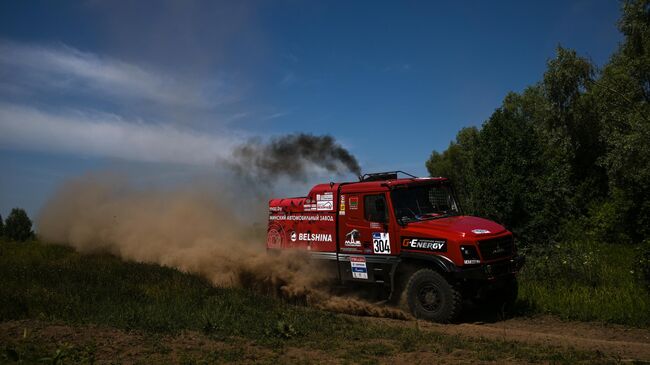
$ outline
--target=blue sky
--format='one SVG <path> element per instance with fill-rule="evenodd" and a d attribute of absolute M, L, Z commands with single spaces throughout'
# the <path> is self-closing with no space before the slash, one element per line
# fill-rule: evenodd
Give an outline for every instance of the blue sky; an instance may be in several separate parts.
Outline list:
<path fill-rule="evenodd" d="M 0 212 L 4 217 L 13 206 L 22 206 L 33 215 L 56 186 L 66 179 L 89 171 L 118 170 L 152 181 L 181 181 L 217 168 L 238 141 L 297 132 L 332 135 L 358 158 L 365 172 L 399 169 L 426 176 L 424 163 L 432 150 L 444 150 L 460 128 L 483 123 L 509 91 L 518 91 L 539 80 L 557 45 L 572 48 L 601 67 L 623 38 L 616 28 L 620 2 L 611 0 L 575 1 L 258 1 L 163 1 L 5 1 L 0 3 Z"/>

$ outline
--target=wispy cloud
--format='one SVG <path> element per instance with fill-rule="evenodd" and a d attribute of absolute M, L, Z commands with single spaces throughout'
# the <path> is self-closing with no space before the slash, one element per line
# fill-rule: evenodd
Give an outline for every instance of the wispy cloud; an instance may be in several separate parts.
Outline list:
<path fill-rule="evenodd" d="M 291 71 L 287 71 L 284 75 L 282 79 L 280 80 L 279 85 L 282 87 L 288 87 L 295 83 L 297 79 L 295 73 Z"/>
<path fill-rule="evenodd" d="M 284 117 L 293 113 L 290 111 L 280 111 L 282 112 L 277 112 L 261 117 L 260 116 L 260 120 L 266 121 L 267 120 L 271 120 Z"/>
<path fill-rule="evenodd" d="M 64 112 L 48 112 L 31 107 L 0 103 L 0 147 L 70 153 L 77 155 L 88 155 L 120 158 L 135 161 L 173 163 L 210 166 L 221 160 L 228 159 L 234 145 L 242 140 L 232 135 L 199 134 L 193 131 L 180 129 L 169 125 L 147 124 L 137 121 L 129 121 L 115 115 L 95 112 L 70 111 Z"/>
<path fill-rule="evenodd" d="M 170 76 L 149 67 L 138 65 L 107 57 L 101 57 L 95 54 L 81 51 L 64 45 L 52 46 L 29 45 L 7 41 L 0 41 L 0 68 L 2 69 L 0 86 L 6 90 L 24 88 L 31 90 L 44 90 L 61 89 L 73 93 L 88 92 L 121 100 L 147 102 L 175 107 L 205 108 L 215 106 L 224 100 L 218 80 L 197 80 Z"/>
<path fill-rule="evenodd" d="M 412 65 L 408 63 L 404 63 L 404 64 L 393 65 L 389 66 L 385 66 L 382 70 L 384 72 L 407 72 L 411 70 L 412 69 Z"/>

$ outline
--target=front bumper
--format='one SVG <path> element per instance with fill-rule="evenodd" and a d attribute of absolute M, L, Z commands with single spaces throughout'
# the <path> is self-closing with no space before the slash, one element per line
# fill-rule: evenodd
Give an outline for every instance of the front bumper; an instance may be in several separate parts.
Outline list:
<path fill-rule="evenodd" d="M 525 257 L 519 255 L 507 260 L 501 261 L 470 268 L 460 268 L 453 274 L 457 279 L 482 280 L 493 280 L 500 277 L 513 275 L 520 271 L 525 262 Z"/>

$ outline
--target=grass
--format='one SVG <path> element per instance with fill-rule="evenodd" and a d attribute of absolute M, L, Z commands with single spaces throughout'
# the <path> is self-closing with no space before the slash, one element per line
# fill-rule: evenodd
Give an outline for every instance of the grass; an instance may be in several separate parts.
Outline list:
<path fill-rule="evenodd" d="M 237 289 L 215 288 L 202 278 L 155 265 L 123 262 L 109 255 L 81 255 L 66 247 L 47 245 L 35 242 L 21 244 L 0 242 L 0 322 L 29 319 L 75 326 L 100 325 L 130 332 L 146 333 L 148 338 L 159 336 L 176 336 L 188 330 L 197 331 L 208 338 L 226 343 L 243 341 L 278 353 L 290 347 L 301 348 L 325 352 L 341 361 L 373 363 L 398 354 L 420 352 L 447 354 L 461 352 L 469 358 L 489 361 L 507 358 L 522 361 L 546 361 L 571 363 L 577 361 L 607 361 L 601 354 L 491 340 L 462 338 L 429 331 L 424 333 L 416 326 L 390 326 L 317 310 Z M 5 352 L 0 359 L 11 360 L 15 352 L 22 359 L 47 359 L 54 364 L 56 356 L 78 359 L 72 362 L 93 362 L 97 345 L 90 342 L 85 345 L 16 340 L 3 345 Z M 187 363 L 210 362 L 210 358 L 237 361 L 244 354 L 233 346 L 217 351 L 184 354 Z M 159 356 L 171 350 L 158 343 L 150 350 Z"/>
<path fill-rule="evenodd" d="M 639 248 L 623 245 L 611 245 L 589 242 L 573 242 L 556 245 L 548 254 L 534 253 L 528 256 L 527 263 L 520 277 L 520 299 L 528 311 L 534 313 L 550 313 L 565 319 L 598 321 L 644 327 L 650 326 L 650 294 L 644 284 L 640 259 Z"/>

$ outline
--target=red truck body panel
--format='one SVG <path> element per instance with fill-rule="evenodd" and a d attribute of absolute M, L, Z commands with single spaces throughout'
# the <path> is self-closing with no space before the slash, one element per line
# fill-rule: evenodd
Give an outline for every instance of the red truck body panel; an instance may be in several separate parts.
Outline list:
<path fill-rule="evenodd" d="M 279 199 L 272 199 L 269 203 L 269 225 L 267 239 L 267 247 L 274 249 L 305 249 L 317 252 L 336 252 L 336 226 L 338 190 L 339 184 L 321 184 L 314 187 L 306 197 Z"/>

